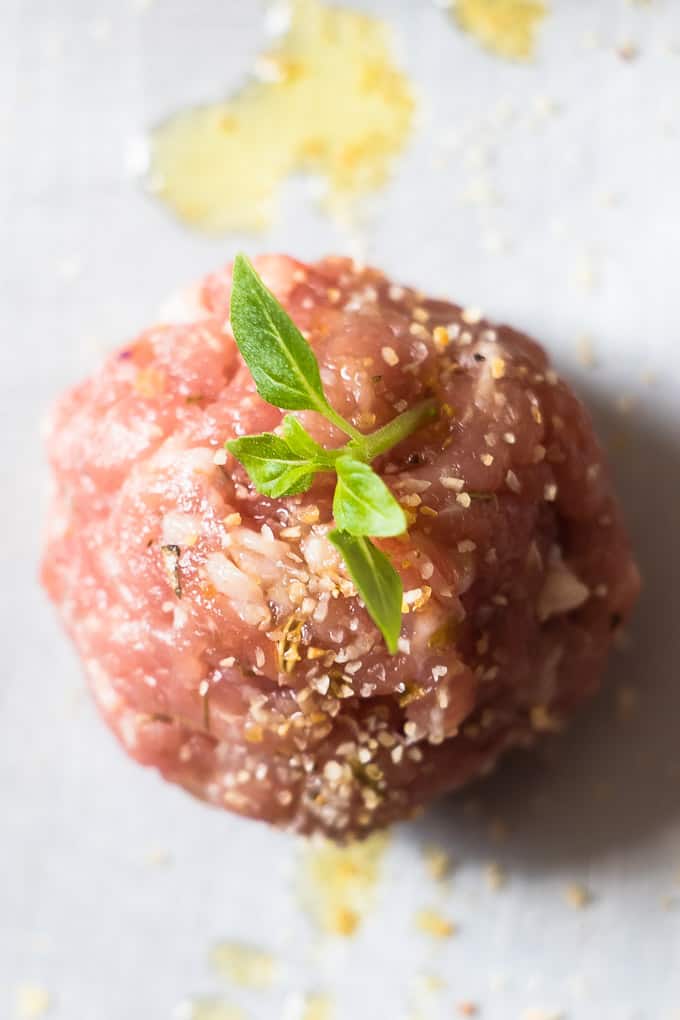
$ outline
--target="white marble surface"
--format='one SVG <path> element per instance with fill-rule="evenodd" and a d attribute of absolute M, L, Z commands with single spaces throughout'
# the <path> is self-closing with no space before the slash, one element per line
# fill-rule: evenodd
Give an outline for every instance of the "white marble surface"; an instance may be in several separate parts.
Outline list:
<path fill-rule="evenodd" d="M 131 177 L 125 161 L 148 126 L 180 105 L 217 96 L 237 84 L 261 42 L 261 7 L 232 0 L 159 0 L 143 13 L 127 0 L 3 0 L 0 39 L 0 559 L 0 632 L 5 653 L 0 686 L 0 1018 L 12 1017 L 16 986 L 35 983 L 50 991 L 54 1020 L 163 1020 L 187 997 L 223 993 L 256 1020 L 282 1017 L 287 995 L 320 986 L 337 997 L 336 1020 L 411 1017 L 419 975 L 436 972 L 447 984 L 421 1012 L 428 1018 L 452 1017 L 460 1000 L 479 1002 L 482 1020 L 520 1020 L 538 1008 L 576 1020 L 669 1020 L 680 1015 L 680 621 L 678 536 L 680 487 L 680 5 L 674 0 L 632 6 L 621 0 L 554 0 L 534 65 L 520 68 L 489 57 L 425 0 L 356 0 L 355 5 L 390 18 L 420 98 L 420 123 L 389 187 L 374 203 L 361 242 L 366 255 L 397 276 L 482 308 L 541 337 L 592 404 L 608 441 L 647 585 L 627 651 L 613 660 L 606 694 L 542 760 L 516 758 L 494 780 L 431 811 L 424 821 L 395 833 L 378 892 L 378 904 L 358 938 L 343 944 L 320 941 L 294 893 L 299 848 L 290 838 L 205 808 L 126 760 L 82 693 L 78 665 L 35 581 L 46 482 L 39 435 L 39 420 L 52 396 L 96 364 L 101 352 L 147 323 L 165 293 L 244 248 L 292 251 L 304 257 L 357 246 L 316 211 L 303 180 L 285 187 L 279 222 L 262 238 L 207 239 L 182 229 Z M 211 941 L 234 936 L 270 948 L 282 958 L 284 974 L 270 994 L 231 992 L 210 972 L 206 957 Z M 434 902 L 461 925 L 458 938 L 433 946 L 413 931 L 414 910 Z M 424 874 L 420 849 L 432 837 L 447 845 L 460 863 L 449 891 L 440 891 Z M 622 682 L 639 688 L 639 708 L 625 724 L 616 718 L 616 689 Z M 565 905 L 564 888 L 583 881 L 596 898 L 583 912 Z M 473 206 L 464 196 L 481 176 L 499 197 L 497 206 Z M 505 867 L 508 884 L 498 893 L 486 889 L 483 869 L 493 859 Z M 590 334 L 597 364 L 588 370 L 579 362 L 577 338 Z M 510 826 L 507 842 L 497 847 L 488 837 L 489 820 L 500 818 Z M 614 51 L 629 39 L 639 46 L 639 58 L 625 63 Z M 154 868 L 146 858 L 157 848 L 169 853 L 168 865 Z M 627 416 L 618 406 L 624 394 L 635 404 Z M 500 236 L 508 249 L 489 253 Z"/>

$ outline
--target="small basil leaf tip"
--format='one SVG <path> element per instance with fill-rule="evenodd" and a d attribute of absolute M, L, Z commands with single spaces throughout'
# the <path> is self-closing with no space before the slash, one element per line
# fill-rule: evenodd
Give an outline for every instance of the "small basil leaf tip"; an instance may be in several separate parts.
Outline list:
<path fill-rule="evenodd" d="M 333 504 L 333 515 L 340 529 L 356 536 L 366 535 L 386 537 L 402 534 L 408 525 L 404 512 L 386 485 L 370 466 L 347 456 L 337 459 L 336 468 L 338 477 Z"/>
<path fill-rule="evenodd" d="M 329 539 L 342 555 L 351 578 L 365 604 L 367 611 L 382 633 L 390 654 L 396 654 L 401 625 L 403 586 L 399 575 L 386 555 L 367 538 L 352 535 L 339 529 L 329 532 Z"/>
<path fill-rule="evenodd" d="M 232 440 L 226 444 L 228 449 L 245 467 L 258 492 L 273 498 L 297 494 L 307 491 L 311 485 L 316 471 L 325 467 L 295 452 L 283 438 L 273 433 L 265 433 Z"/>
<path fill-rule="evenodd" d="M 329 452 L 312 438 L 298 419 L 293 415 L 286 415 L 282 421 L 281 434 L 291 448 L 297 453 L 310 459 L 315 459 L 320 462 L 326 462 L 331 463 L 333 458 L 329 456 Z"/>

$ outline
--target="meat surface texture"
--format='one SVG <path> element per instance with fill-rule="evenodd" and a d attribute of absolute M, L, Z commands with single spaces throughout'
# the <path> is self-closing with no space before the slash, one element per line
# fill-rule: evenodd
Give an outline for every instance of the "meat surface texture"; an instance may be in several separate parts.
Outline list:
<path fill-rule="evenodd" d="M 49 451 L 56 484 L 43 565 L 43 580 L 76 644 L 100 711 L 129 754 L 212 804 L 303 833 L 320 831 L 340 840 L 410 816 L 433 797 L 491 770 L 505 748 L 530 745 L 545 731 L 557 730 L 598 687 L 608 649 L 634 603 L 640 583 L 600 449 L 584 406 L 554 373 L 541 346 L 508 327 L 491 325 L 477 313 L 390 283 L 380 272 L 337 257 L 307 266 L 284 256 L 256 258 L 257 269 L 313 346 L 331 403 L 360 430 L 372 431 L 424 397 L 434 395 L 441 405 L 439 418 L 373 464 L 408 513 L 408 534 L 379 542 L 402 576 L 405 595 L 399 654 L 390 656 L 327 535 L 332 526 L 332 476 L 321 475 L 306 494 L 273 501 L 257 494 L 241 466 L 224 450 L 225 439 L 277 428 L 283 413 L 259 399 L 229 327 L 230 267 L 209 277 L 170 307 L 164 320 L 112 355 L 97 374 L 62 397 L 50 419 Z M 307 411 L 299 416 L 318 442 L 337 447 L 344 438 L 317 415 Z"/>

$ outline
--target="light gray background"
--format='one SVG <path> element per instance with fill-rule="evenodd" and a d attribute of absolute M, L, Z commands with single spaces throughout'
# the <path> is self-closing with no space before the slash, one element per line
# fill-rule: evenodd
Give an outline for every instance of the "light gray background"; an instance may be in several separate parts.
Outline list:
<path fill-rule="evenodd" d="M 337 1018 L 411 1017 L 419 975 L 437 972 L 447 983 L 421 1015 L 449 1018 L 462 998 L 479 1002 L 483 1020 L 513 1020 L 538 1007 L 580 1020 L 669 1020 L 680 1015 L 680 615 L 677 553 L 680 486 L 680 5 L 674 0 L 635 6 L 620 0 L 555 0 L 533 66 L 512 66 L 487 55 L 426 0 L 353 0 L 355 6 L 384 15 L 395 27 L 399 56 L 419 92 L 419 124 L 387 190 L 373 202 L 360 236 L 349 236 L 325 220 L 312 204 L 308 182 L 293 181 L 283 190 L 280 219 L 264 237 L 209 239 L 183 229 L 131 176 L 138 140 L 152 123 L 187 103 L 213 99 L 238 84 L 263 40 L 261 6 L 232 0 L 160 0 L 142 12 L 127 0 L 2 0 L 0 43 L 0 631 L 4 651 L 0 690 L 0 1018 L 12 1017 L 15 986 L 35 982 L 52 993 L 54 1020 L 152 1020 L 169 1017 L 186 997 L 222 991 L 255 1018 L 279 1018 L 287 995 L 320 986 L 337 996 Z M 514 758 L 496 779 L 438 807 L 394 836 L 375 908 L 360 935 L 346 944 L 320 942 L 294 891 L 300 847 L 289 838 L 206 808 L 126 760 L 84 696 L 78 666 L 35 580 L 46 483 L 39 428 L 44 409 L 59 391 L 95 366 L 102 352 L 148 323 L 165 294 L 230 257 L 240 247 L 316 256 L 329 251 L 361 251 L 395 276 L 483 309 L 540 337 L 591 403 L 608 441 L 647 586 L 628 649 L 613 660 L 607 692 L 541 760 Z M 282 959 L 283 975 L 269 998 L 223 989 L 205 959 L 212 940 L 234 937 L 268 947 Z M 435 903 L 462 927 L 458 938 L 433 947 L 412 926 L 416 909 Z M 423 872 L 421 848 L 432 837 L 447 845 L 461 864 L 445 894 Z M 616 719 L 616 690 L 621 683 L 639 688 L 639 709 L 627 723 Z M 596 900 L 581 913 L 566 906 L 562 892 L 574 880 L 588 884 Z M 495 894 L 486 888 L 482 872 L 491 859 L 507 868 L 508 886 Z M 588 370 L 579 362 L 577 338 L 590 334 L 598 365 Z M 489 820 L 504 818 L 511 833 L 502 847 L 488 840 Z M 628 40 L 640 47 L 637 59 L 626 63 L 615 50 Z M 155 848 L 171 855 L 165 868 L 148 864 Z"/>

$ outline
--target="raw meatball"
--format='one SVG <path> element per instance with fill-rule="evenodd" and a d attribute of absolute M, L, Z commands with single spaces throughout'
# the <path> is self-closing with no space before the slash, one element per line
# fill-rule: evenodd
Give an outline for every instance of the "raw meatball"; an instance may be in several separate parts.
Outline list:
<path fill-rule="evenodd" d="M 612 637 L 631 609 L 640 583 L 601 453 L 583 405 L 550 368 L 543 348 L 509 327 L 491 325 L 476 313 L 392 284 L 379 272 L 336 257 L 309 266 L 279 256 L 256 259 L 257 269 L 315 348 L 329 400 L 360 430 L 373 430 L 429 394 L 441 401 L 441 416 L 374 464 L 409 515 L 408 534 L 379 542 L 404 579 L 404 615 L 398 654 L 390 656 L 327 536 L 332 524 L 332 476 L 319 476 L 308 494 L 276 500 L 257 495 L 244 470 L 223 448 L 227 438 L 277 428 L 283 413 L 259 399 L 228 327 L 231 269 L 210 276 L 173 309 L 174 321 L 157 324 L 110 358 L 98 373 L 62 398 L 52 416 L 49 446 L 56 487 L 43 570 L 44 582 L 80 652 L 94 696 L 105 718 L 129 754 L 210 803 L 302 833 L 322 831 L 340 840 L 409 816 L 429 799 L 491 769 L 505 748 L 531 745 L 543 731 L 556 730 L 597 688 Z M 316 440 L 339 446 L 341 435 L 311 411 L 300 416 Z"/>

